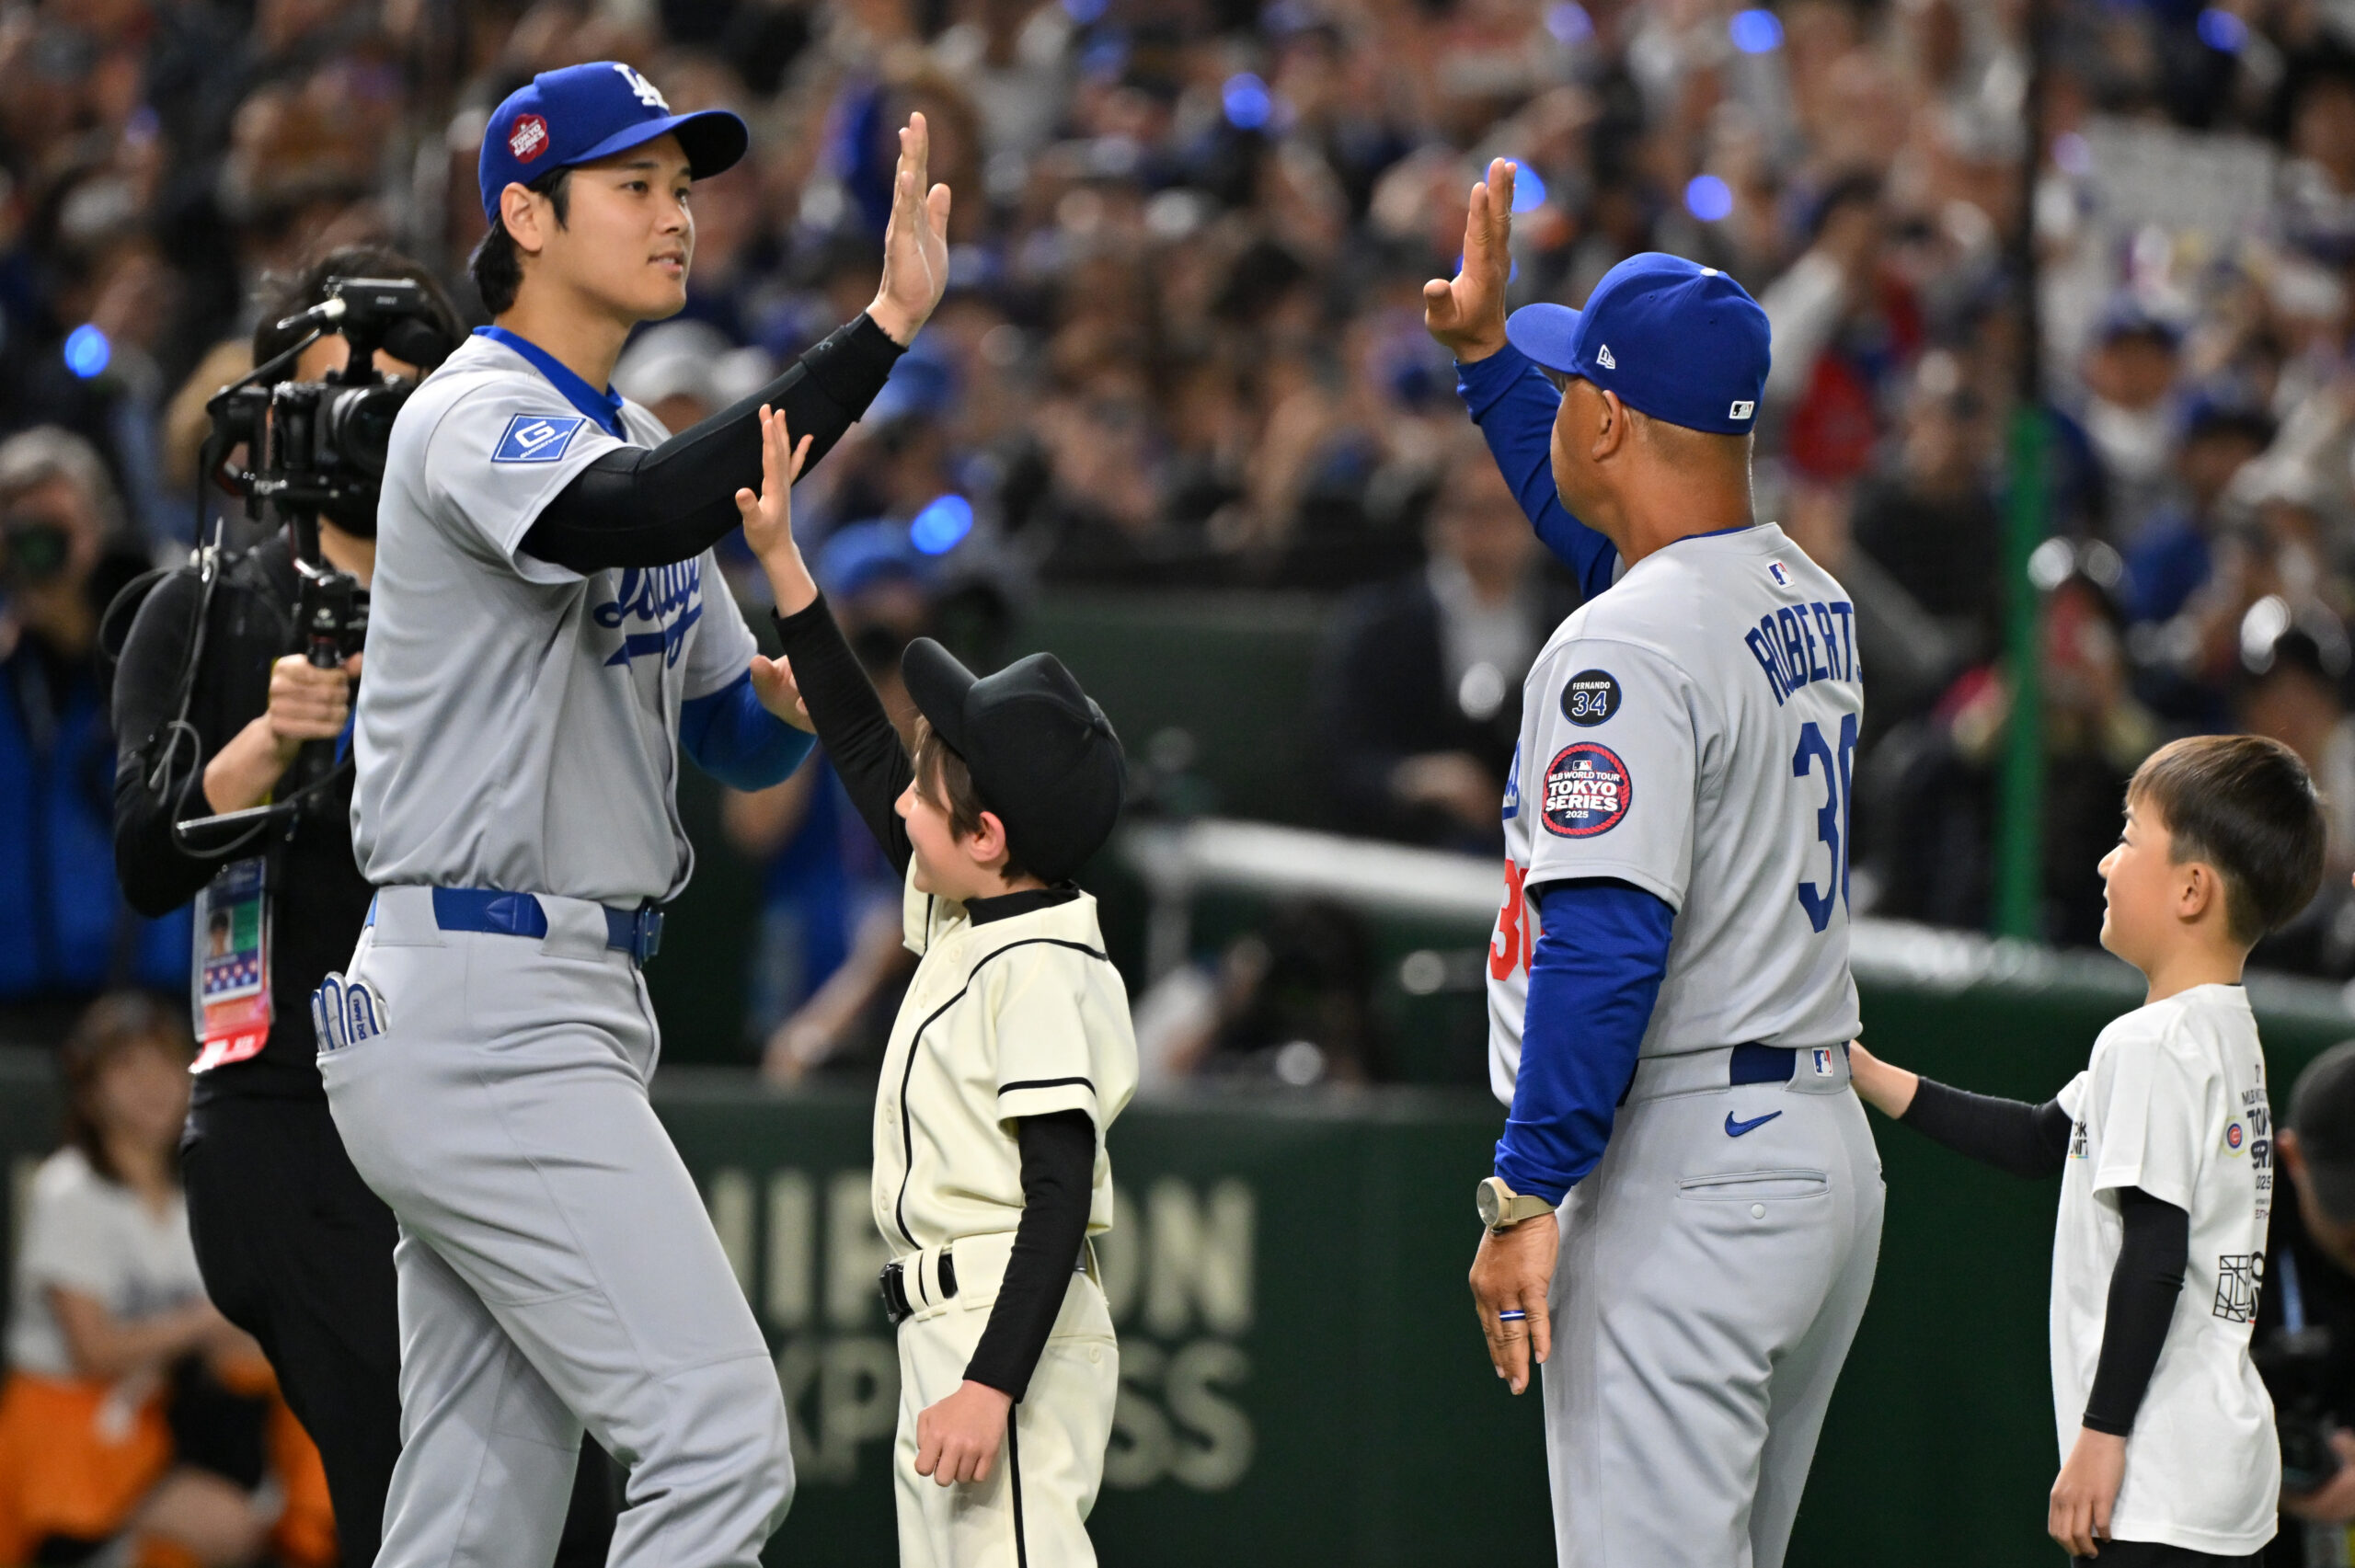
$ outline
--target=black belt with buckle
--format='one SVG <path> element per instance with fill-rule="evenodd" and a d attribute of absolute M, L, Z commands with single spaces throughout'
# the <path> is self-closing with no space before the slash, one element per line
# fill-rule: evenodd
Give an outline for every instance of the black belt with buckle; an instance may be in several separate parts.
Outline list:
<path fill-rule="evenodd" d="M 893 1260 L 883 1266 L 879 1275 L 879 1286 L 883 1300 L 888 1322 L 895 1327 L 912 1316 L 916 1309 L 910 1303 L 905 1288 L 905 1265 L 900 1260 Z M 941 1297 L 945 1299 L 955 1298 L 958 1289 L 952 1254 L 944 1251 L 938 1257 L 937 1273 Z"/>

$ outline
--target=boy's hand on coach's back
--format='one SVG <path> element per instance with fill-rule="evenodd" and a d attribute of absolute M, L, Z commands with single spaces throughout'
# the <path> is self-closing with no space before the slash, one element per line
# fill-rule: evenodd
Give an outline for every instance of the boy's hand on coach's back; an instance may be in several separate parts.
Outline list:
<path fill-rule="evenodd" d="M 1487 179 L 1472 187 L 1458 274 L 1452 280 L 1432 279 L 1423 286 L 1426 329 L 1461 362 L 1469 363 L 1488 358 L 1505 346 L 1505 300 L 1511 271 L 1510 242 L 1515 165 L 1499 157 L 1489 164 Z"/>
<path fill-rule="evenodd" d="M 917 1474 L 933 1478 L 939 1486 L 987 1480 L 994 1466 L 1013 1402 L 1011 1396 L 993 1387 L 968 1379 L 954 1392 L 919 1413 L 916 1428 L 918 1450 L 914 1464 Z"/>
<path fill-rule="evenodd" d="M 1893 1119 L 1901 1118 L 1909 1110 L 1920 1082 L 1919 1075 L 1881 1061 L 1870 1054 L 1858 1040 L 1850 1042 L 1848 1054 L 1853 1085 L 1860 1097 Z"/>

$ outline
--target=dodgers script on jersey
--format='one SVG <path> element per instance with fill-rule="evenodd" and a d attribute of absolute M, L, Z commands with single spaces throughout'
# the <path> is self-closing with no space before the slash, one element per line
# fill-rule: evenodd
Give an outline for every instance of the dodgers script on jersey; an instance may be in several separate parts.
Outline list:
<path fill-rule="evenodd" d="M 1863 701 L 1852 602 L 1775 524 L 1686 538 L 1644 558 L 1562 624 L 1534 661 L 1525 685 L 1522 732 L 1503 804 L 1506 891 L 1491 942 L 1488 983 L 1492 1088 L 1510 1104 L 1518 1067 L 1529 971 L 1540 928 L 1535 891 L 1552 881 L 1614 878 L 1652 892 L 1677 911 L 1666 970 L 1641 1053 L 1648 1058 L 1746 1043 L 1809 1047 L 1845 1043 L 1860 1026 L 1849 963 L 1848 799 Z"/>
<path fill-rule="evenodd" d="M 544 506 L 596 456 L 626 444 L 653 446 L 669 434 L 645 408 L 623 403 L 624 443 L 580 411 L 513 349 L 477 335 L 424 381 L 395 420 L 383 494 L 371 624 L 355 728 L 354 846 L 362 871 L 375 885 L 419 884 L 550 893 L 624 906 L 674 896 L 689 878 L 693 858 L 673 797 L 681 703 L 724 688 L 748 669 L 756 646 L 710 555 L 671 566 L 580 574 L 523 554 L 520 543 Z"/>

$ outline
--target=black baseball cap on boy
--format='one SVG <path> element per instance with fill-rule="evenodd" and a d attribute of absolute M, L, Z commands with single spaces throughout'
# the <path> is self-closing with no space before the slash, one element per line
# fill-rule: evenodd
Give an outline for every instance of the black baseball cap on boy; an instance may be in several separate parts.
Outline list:
<path fill-rule="evenodd" d="M 1026 656 L 990 676 L 978 678 L 936 641 L 918 637 L 904 649 L 901 669 L 909 694 L 934 730 L 964 761 L 983 805 L 1004 822 L 1014 860 L 1050 884 L 1066 879 L 1109 837 L 1122 805 L 1124 767 L 1121 745 L 1102 711 L 1052 653 Z"/>

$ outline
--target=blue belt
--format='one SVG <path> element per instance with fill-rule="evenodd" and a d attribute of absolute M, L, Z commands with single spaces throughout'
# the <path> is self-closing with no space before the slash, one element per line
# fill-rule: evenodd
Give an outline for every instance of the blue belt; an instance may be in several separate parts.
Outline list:
<path fill-rule="evenodd" d="M 1729 1067 L 1729 1086 L 1761 1083 L 1783 1083 L 1790 1082 L 1797 1074 L 1800 1048 L 1774 1047 L 1751 1043 L 1732 1047 Z"/>
<path fill-rule="evenodd" d="M 546 936 L 550 922 L 538 898 L 532 894 L 434 887 L 431 893 L 436 926 L 441 930 L 493 933 L 537 939 Z M 626 952 L 640 966 L 658 953 L 664 911 L 650 905 L 629 911 L 604 907 L 608 948 Z"/>

